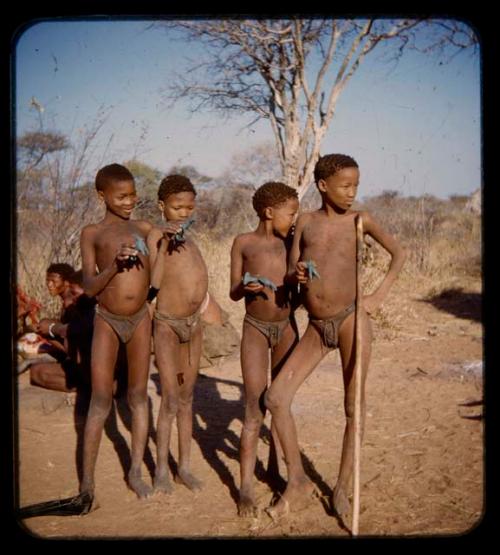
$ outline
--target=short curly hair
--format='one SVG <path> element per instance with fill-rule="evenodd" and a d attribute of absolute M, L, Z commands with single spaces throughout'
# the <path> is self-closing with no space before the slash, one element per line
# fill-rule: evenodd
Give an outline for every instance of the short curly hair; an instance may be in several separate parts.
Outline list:
<path fill-rule="evenodd" d="M 196 191 L 190 179 L 182 175 L 176 174 L 166 176 L 161 182 L 158 192 L 158 200 L 163 201 L 170 195 L 182 192 L 192 192 L 196 196 Z"/>
<path fill-rule="evenodd" d="M 130 181 L 134 182 L 134 178 L 131 172 L 125 166 L 115 163 L 103 167 L 97 172 L 95 180 L 95 186 L 97 191 L 103 191 L 112 183 L 116 181 Z"/>
<path fill-rule="evenodd" d="M 74 268 L 69 264 L 65 263 L 53 263 L 46 269 L 46 274 L 56 274 L 60 276 L 65 281 L 70 281 L 72 277 L 75 272 Z"/>
<path fill-rule="evenodd" d="M 358 168 L 358 163 L 350 156 L 342 154 L 331 154 L 320 157 L 315 166 L 314 171 L 314 176 L 315 182 L 317 185 L 320 179 L 326 179 L 330 176 L 335 174 L 338 171 L 345 168 L 353 167 Z"/>
<path fill-rule="evenodd" d="M 252 204 L 259 218 L 263 217 L 265 208 L 277 206 L 284 203 L 289 199 L 298 199 L 297 191 L 293 188 L 281 182 L 267 182 L 257 189 L 252 198 Z"/>

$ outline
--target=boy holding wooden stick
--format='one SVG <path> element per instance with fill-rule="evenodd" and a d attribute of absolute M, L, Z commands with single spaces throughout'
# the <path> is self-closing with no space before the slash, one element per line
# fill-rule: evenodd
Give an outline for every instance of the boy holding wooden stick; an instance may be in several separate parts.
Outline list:
<path fill-rule="evenodd" d="M 355 364 L 355 334 L 354 315 L 357 279 L 356 270 L 356 236 L 355 219 L 358 214 L 362 215 L 364 230 L 389 252 L 392 258 L 388 271 L 376 290 L 363 298 L 360 320 L 363 342 L 361 348 L 361 436 L 363 430 L 366 411 L 364 393 L 365 382 L 369 363 L 372 337 L 369 317 L 383 302 L 404 263 L 405 254 L 397 240 L 380 226 L 369 212 L 351 210 L 359 185 L 359 168 L 355 160 L 348 155 L 332 154 L 321 157 L 315 167 L 315 181 L 322 197 L 322 207 L 318 210 L 303 214 L 298 218 L 289 263 L 289 280 L 295 279 L 300 285 L 302 301 L 309 315 L 309 323 L 303 336 L 267 392 L 265 402 L 271 413 L 285 457 L 288 471 L 288 485 L 283 495 L 275 505 L 266 509 L 272 518 L 278 518 L 287 514 L 290 509 L 298 509 L 308 504 L 314 491 L 314 486 L 306 476 L 301 459 L 295 424 L 290 409 L 295 394 L 300 386 L 327 353 L 338 347 L 342 361 L 346 423 L 338 481 L 334 489 L 332 503 L 337 514 L 345 520 L 350 508 L 348 494 L 353 465 L 354 425 L 353 427 L 355 385 L 353 375 Z"/>

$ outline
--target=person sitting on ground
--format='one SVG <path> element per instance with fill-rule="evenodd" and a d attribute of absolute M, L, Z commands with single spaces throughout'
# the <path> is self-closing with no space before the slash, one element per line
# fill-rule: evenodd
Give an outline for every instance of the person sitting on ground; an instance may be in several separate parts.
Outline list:
<path fill-rule="evenodd" d="M 256 461 L 258 440 L 265 413 L 263 398 L 268 386 L 268 370 L 270 358 L 271 381 L 275 379 L 298 339 L 298 332 L 292 309 L 292 291 L 285 282 L 290 245 L 290 234 L 299 206 L 296 190 L 280 182 L 268 182 L 258 188 L 253 197 L 253 205 L 260 220 L 255 231 L 238 235 L 234 240 L 231 252 L 231 279 L 230 298 L 235 301 L 245 298 L 246 314 L 244 318 L 241 343 L 241 364 L 245 395 L 245 415 L 240 442 L 240 471 L 241 483 L 238 506 L 240 516 L 257 516 L 257 506 L 254 493 L 253 481 Z M 279 466 L 276 449 L 279 443 L 271 420 L 271 443 L 267 470 L 269 480 L 277 483 L 279 476 Z"/>
<path fill-rule="evenodd" d="M 95 299 L 87 297 L 82 290 L 82 270 L 69 274 L 68 265 L 62 265 L 51 265 L 47 274 L 47 285 L 51 294 L 64 297 L 63 302 L 64 306 L 60 320 L 50 319 L 45 319 L 40 322 L 38 332 L 57 341 L 63 348 L 55 351 L 60 360 L 54 361 L 34 362 L 30 367 L 30 384 L 57 391 L 70 392 L 76 391 L 79 386 L 88 394 L 90 387 L 90 356 L 95 308 Z"/>
<path fill-rule="evenodd" d="M 46 285 L 50 296 L 60 298 L 62 304 L 61 313 L 59 318 L 42 318 L 34 330 L 54 347 L 47 352 L 57 360 L 62 362 L 66 357 L 66 348 L 64 344 L 65 331 L 64 327 L 67 323 L 66 309 L 74 303 L 74 296 L 71 289 L 70 278 L 74 275 L 75 271 L 71 265 L 66 263 L 53 263 L 47 268 L 46 277 Z"/>
<path fill-rule="evenodd" d="M 157 464 L 154 480 L 154 490 L 168 494 L 173 490 L 168 471 L 168 455 L 173 421 L 177 419 L 178 437 L 178 470 L 174 480 L 193 490 L 202 489 L 202 482 L 191 473 L 190 464 L 193 418 L 193 391 L 198 374 L 202 343 L 201 314 L 209 304 L 207 267 L 198 247 L 190 237 L 184 233 L 194 220 L 190 218 L 195 208 L 196 191 L 190 180 L 182 175 L 169 175 L 162 180 L 158 193 L 159 207 L 166 224 L 162 228 L 156 227 L 150 232 L 147 242 L 150 253 L 151 275 L 151 285 L 158 291 L 154 319 L 154 347 L 156 364 L 160 374 L 161 399 L 157 427 Z"/>

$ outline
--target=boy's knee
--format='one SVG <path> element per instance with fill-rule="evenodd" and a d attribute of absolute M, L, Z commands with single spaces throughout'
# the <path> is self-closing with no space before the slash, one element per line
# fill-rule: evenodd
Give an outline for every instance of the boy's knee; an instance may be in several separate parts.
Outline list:
<path fill-rule="evenodd" d="M 190 409 L 192 407 L 194 395 L 191 392 L 190 394 L 186 394 L 179 396 L 178 402 L 178 406 L 180 410 Z"/>
<path fill-rule="evenodd" d="M 177 414 L 179 407 L 179 400 L 178 396 L 166 394 L 163 394 L 161 408 L 162 412 L 170 416 L 174 416 Z"/>
<path fill-rule="evenodd" d="M 264 404 L 267 409 L 272 413 L 274 412 L 283 406 L 282 400 L 275 394 L 271 388 L 265 393 L 264 398 Z"/>
<path fill-rule="evenodd" d="M 112 402 L 112 395 L 104 393 L 95 393 L 95 391 L 92 395 L 89 410 L 94 415 L 106 418 L 110 411 Z"/>
<path fill-rule="evenodd" d="M 147 403 L 147 390 L 143 388 L 137 389 L 129 388 L 127 395 L 127 400 L 129 405 L 132 409 Z"/>

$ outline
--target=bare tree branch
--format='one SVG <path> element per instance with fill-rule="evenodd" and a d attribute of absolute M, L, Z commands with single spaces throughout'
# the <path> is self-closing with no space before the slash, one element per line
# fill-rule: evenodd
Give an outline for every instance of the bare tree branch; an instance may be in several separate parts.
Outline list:
<path fill-rule="evenodd" d="M 474 46 L 477 42 L 474 31 L 461 22 L 452 20 L 382 19 L 355 20 L 289 18 L 285 20 L 215 20 L 171 21 L 160 24 L 170 31 L 179 32 L 184 39 L 202 41 L 206 59 L 197 61 L 168 87 L 165 95 L 172 103 L 182 98 L 191 100 L 193 110 L 214 110 L 229 116 L 233 113 L 252 114 L 252 123 L 265 118 L 270 122 L 285 182 L 298 188 L 301 198 L 311 183 L 314 164 L 319 156 L 321 142 L 332 120 L 338 100 L 351 78 L 368 55 L 382 43 L 390 43 L 396 61 L 409 48 L 427 53 L 436 52 L 452 54 Z"/>

